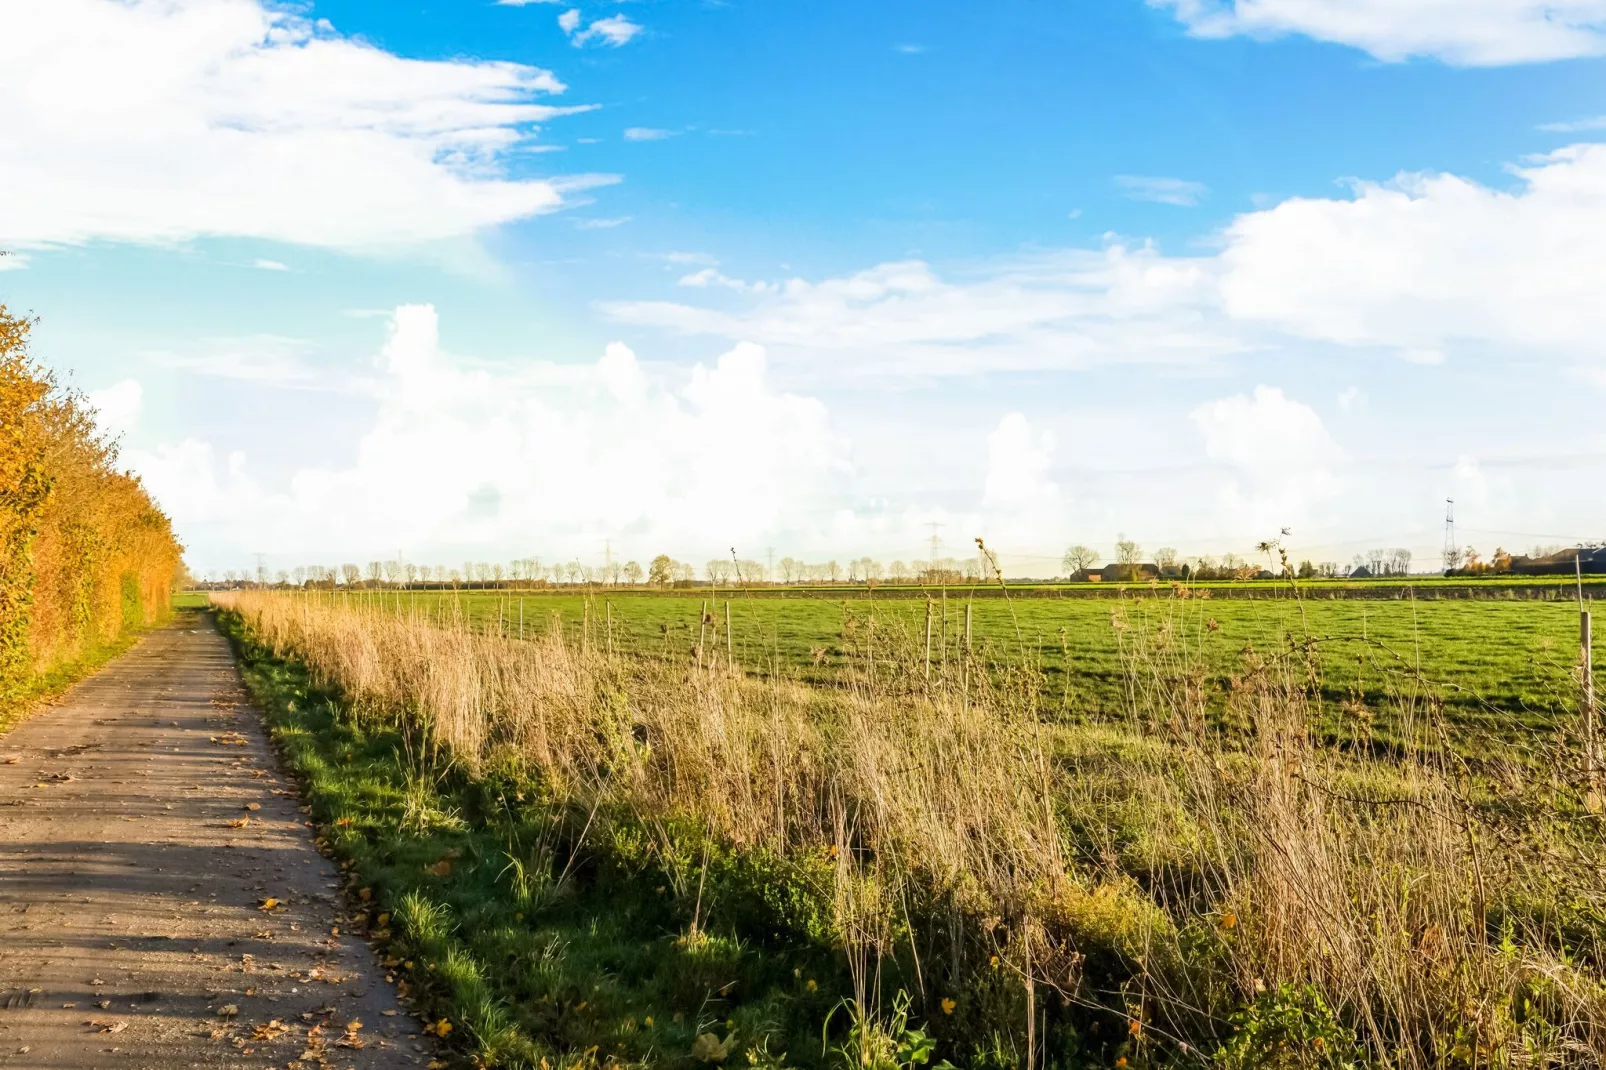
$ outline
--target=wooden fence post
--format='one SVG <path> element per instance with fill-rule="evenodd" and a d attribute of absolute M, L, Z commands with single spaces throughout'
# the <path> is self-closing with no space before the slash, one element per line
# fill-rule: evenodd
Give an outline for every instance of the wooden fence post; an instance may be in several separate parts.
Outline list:
<path fill-rule="evenodd" d="M 703 599 L 699 622 L 699 639 L 696 652 L 697 666 L 700 670 L 703 665 L 703 655 L 706 627 L 708 620 L 708 601 Z"/>
<path fill-rule="evenodd" d="M 1580 612 L 1581 677 L 1581 702 L 1584 724 L 1585 770 L 1591 786 L 1595 788 L 1599 773 L 1599 752 L 1592 667 L 1592 637 L 1591 612 L 1587 609 Z"/>
<path fill-rule="evenodd" d="M 1585 772 L 1592 793 L 1598 788 L 1599 760 L 1592 664 L 1592 630 L 1591 613 L 1582 596 L 1581 552 L 1575 555 L 1575 574 L 1580 615 L 1581 683 L 1580 701 L 1583 724 Z"/>
<path fill-rule="evenodd" d="M 931 663 L 932 626 L 933 610 L 932 602 L 928 596 L 925 609 L 925 681 L 928 690 L 930 685 Z"/>

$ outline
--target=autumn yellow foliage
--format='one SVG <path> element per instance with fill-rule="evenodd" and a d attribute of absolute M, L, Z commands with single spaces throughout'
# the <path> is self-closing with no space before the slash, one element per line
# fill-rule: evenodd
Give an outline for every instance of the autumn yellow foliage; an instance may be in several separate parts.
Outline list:
<path fill-rule="evenodd" d="M 45 674 L 166 615 L 182 553 L 169 523 L 137 478 L 116 469 L 116 444 L 103 438 L 81 396 L 58 386 L 51 375 L 32 361 L 26 348 L 32 321 L 13 315 L 0 305 L 0 703 Z"/>

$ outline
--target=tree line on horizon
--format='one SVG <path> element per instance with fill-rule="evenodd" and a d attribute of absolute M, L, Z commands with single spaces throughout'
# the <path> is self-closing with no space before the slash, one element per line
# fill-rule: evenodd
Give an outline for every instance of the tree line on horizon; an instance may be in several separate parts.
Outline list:
<path fill-rule="evenodd" d="M 870 556 L 816 563 L 786 555 L 773 563 L 735 557 L 710 559 L 701 567 L 660 553 L 644 567 L 634 560 L 587 564 L 575 559 L 548 564 L 533 556 L 504 563 L 468 561 L 459 566 L 419 564 L 398 559 L 327 566 L 314 565 L 270 571 L 263 568 L 212 572 L 201 586 L 230 587 L 245 585 L 325 589 L 339 587 L 359 589 L 422 587 L 489 588 L 512 586 L 585 586 L 714 587 L 820 585 L 956 585 L 998 582 L 997 566 L 989 554 L 884 563 Z M 1163 547 L 1146 556 L 1136 542 L 1120 536 L 1112 559 L 1081 543 L 1068 548 L 1061 559 L 1061 580 L 1130 580 L 1155 578 L 1191 580 L 1244 580 L 1274 576 L 1266 566 L 1232 553 L 1183 557 L 1175 548 Z M 1292 575 L 1302 579 L 1356 576 L 1395 577 L 1409 574 L 1412 552 L 1398 547 L 1356 554 L 1350 566 L 1305 560 L 1289 567 Z"/>

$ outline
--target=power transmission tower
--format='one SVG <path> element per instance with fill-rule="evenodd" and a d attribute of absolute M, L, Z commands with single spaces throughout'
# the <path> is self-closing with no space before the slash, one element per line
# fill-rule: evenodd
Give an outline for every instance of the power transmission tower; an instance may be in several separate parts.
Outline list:
<path fill-rule="evenodd" d="M 943 525 L 937 522 L 927 522 L 932 531 L 929 541 L 930 545 L 930 568 L 936 568 L 941 541 L 939 533 Z"/>
<path fill-rule="evenodd" d="M 1446 498 L 1445 539 L 1443 551 L 1443 564 L 1445 572 L 1449 572 L 1459 567 L 1461 553 L 1455 537 L 1453 499 Z"/>
<path fill-rule="evenodd" d="M 775 552 L 773 546 L 766 547 L 767 563 L 767 577 L 769 581 L 773 582 L 774 578 L 774 558 Z"/>

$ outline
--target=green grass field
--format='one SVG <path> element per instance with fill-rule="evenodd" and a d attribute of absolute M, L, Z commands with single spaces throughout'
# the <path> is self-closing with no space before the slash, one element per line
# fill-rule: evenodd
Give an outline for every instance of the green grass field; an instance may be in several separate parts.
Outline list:
<path fill-rule="evenodd" d="M 1578 619 L 1576 604 L 1558 600 L 1447 599 L 1443 600 L 1295 599 L 1284 597 L 1183 599 L 1147 592 L 1119 598 L 932 598 L 932 672 L 957 671 L 967 604 L 972 614 L 972 645 L 985 659 L 998 663 L 1041 665 L 1051 701 L 1073 713 L 1119 712 L 1134 650 L 1152 648 L 1162 630 L 1183 635 L 1188 653 L 1222 683 L 1244 669 L 1248 652 L 1271 653 L 1308 640 L 1327 697 L 1377 707 L 1404 693 L 1427 690 L 1442 697 L 1454 717 L 1498 729 L 1542 728 L 1575 710 Z M 361 592 L 311 595 L 452 620 L 534 637 L 560 627 L 571 640 L 628 653 L 694 662 L 700 638 L 705 659 L 725 660 L 727 605 L 730 622 L 729 649 L 739 667 L 758 672 L 781 671 L 824 684 L 896 643 L 923 656 L 926 602 L 917 598 L 832 597 L 818 592 L 692 592 Z M 711 621 L 699 626 L 705 604 Z"/>

